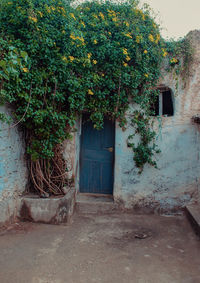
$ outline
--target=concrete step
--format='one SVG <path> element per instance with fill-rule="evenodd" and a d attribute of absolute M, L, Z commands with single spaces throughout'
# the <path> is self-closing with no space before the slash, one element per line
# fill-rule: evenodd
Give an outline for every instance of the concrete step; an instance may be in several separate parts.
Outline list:
<path fill-rule="evenodd" d="M 107 213 L 114 213 L 112 212 L 116 211 L 116 206 L 114 203 L 112 196 L 102 195 L 92 194 L 88 194 L 80 193 L 77 195 L 76 202 L 76 212 L 80 213 L 81 214 L 95 214 L 102 213 L 100 214 Z"/>
<path fill-rule="evenodd" d="M 200 206 L 199 204 L 196 204 L 192 205 L 187 205 L 186 208 L 186 213 L 190 222 L 196 233 L 196 234 L 200 236 Z"/>

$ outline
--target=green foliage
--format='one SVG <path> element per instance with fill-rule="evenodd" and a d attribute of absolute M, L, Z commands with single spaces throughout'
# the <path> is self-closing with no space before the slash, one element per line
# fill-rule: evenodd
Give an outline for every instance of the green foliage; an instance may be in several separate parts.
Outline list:
<path fill-rule="evenodd" d="M 139 112 L 141 111 L 134 111 L 132 120 L 131 121 L 133 126 L 135 126 L 135 134 L 129 136 L 128 139 L 128 146 L 132 148 L 134 152 L 134 159 L 137 167 L 140 168 L 140 174 L 142 170 L 145 163 L 148 163 L 156 167 L 156 163 L 153 159 L 153 157 L 155 153 L 159 153 L 160 151 L 157 147 L 157 146 L 154 142 L 155 136 L 156 138 L 156 134 L 152 129 L 152 128 L 150 124 L 150 118 L 144 113 Z M 135 137 L 136 133 L 140 135 L 140 140 L 136 147 L 135 143 L 131 143 L 131 140 Z"/>
<path fill-rule="evenodd" d="M 1 37 L 0 40 L 0 105 L 2 105 L 7 101 L 6 97 L 6 93 L 3 87 L 4 85 L 4 81 L 9 80 L 9 78 L 14 77 L 18 77 L 20 72 L 20 68 L 23 69 L 23 63 L 26 63 L 28 58 L 27 53 L 23 51 L 19 51 L 16 47 L 12 46 L 9 41 L 6 40 Z M 9 123 L 11 121 L 10 120 L 4 113 L 0 113 L 0 121 Z"/>
<path fill-rule="evenodd" d="M 148 10 L 141 10 L 137 8 L 137 1 L 129 1 L 117 4 L 110 1 L 102 2 L 94 1 L 85 3 L 73 8 L 70 3 L 63 0 L 12 0 L 2 2 L 0 13 L 1 46 L 0 78 L 4 83 L 3 87 L 5 100 L 13 105 L 16 117 L 22 124 L 29 134 L 28 146 L 27 151 L 32 160 L 45 159 L 51 159 L 54 154 L 54 147 L 68 137 L 70 129 L 74 124 L 77 117 L 83 110 L 88 112 L 95 128 L 101 129 L 105 115 L 117 119 L 122 127 L 126 126 L 125 112 L 129 107 L 130 103 L 137 104 L 139 110 L 133 113 L 133 118 L 132 122 L 141 138 L 139 144 L 129 143 L 134 152 L 134 158 L 136 165 L 142 169 L 145 163 L 156 164 L 153 160 L 153 155 L 157 150 L 154 143 L 155 133 L 151 130 L 150 107 L 157 94 L 154 89 L 160 75 L 160 68 L 162 60 L 167 54 L 164 43 L 160 36 L 159 28 L 151 17 Z"/>
<path fill-rule="evenodd" d="M 189 74 L 189 68 L 193 58 L 193 49 L 191 46 L 189 38 L 184 38 L 177 41 L 173 41 L 173 40 L 166 42 L 166 49 L 168 53 L 168 63 L 167 67 L 168 71 L 174 71 L 177 76 L 181 75 L 183 79 L 187 78 Z"/>

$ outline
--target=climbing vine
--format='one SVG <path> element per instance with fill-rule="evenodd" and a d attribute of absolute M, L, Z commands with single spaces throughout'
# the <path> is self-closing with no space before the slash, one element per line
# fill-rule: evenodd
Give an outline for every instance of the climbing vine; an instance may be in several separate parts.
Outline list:
<path fill-rule="evenodd" d="M 122 128 L 126 128 L 126 112 L 130 105 L 137 105 L 136 110 L 131 112 L 131 122 L 136 131 L 129 137 L 128 146 L 132 148 L 134 153 L 133 157 L 136 164 L 141 170 L 146 163 L 156 166 L 153 156 L 158 150 L 154 142 L 156 133 L 152 130 L 151 109 L 152 103 L 158 94 L 155 88 L 160 75 L 162 59 L 167 56 L 167 47 L 159 32 L 159 27 L 151 16 L 148 9 L 139 10 L 137 1 L 129 1 L 121 3 L 93 1 L 74 6 L 63 0 L 12 0 L 8 2 L 4 0 L 1 4 L 0 19 L 1 43 L 6 42 L 7 46 L 0 49 L 1 60 L 0 64 L 1 98 L 13 106 L 15 118 L 19 121 L 26 133 L 27 152 L 29 160 L 30 179 L 33 187 L 41 194 L 63 194 L 63 187 L 66 183 L 66 164 L 62 157 L 61 143 L 65 139 L 70 138 L 70 131 L 79 115 L 84 111 L 88 112 L 96 130 L 102 128 L 105 115 L 113 119 L 117 119 Z M 2 73 L 5 69 L 5 60 L 9 61 L 10 56 L 18 56 L 10 63 L 13 74 L 7 73 L 5 77 Z M 141 140 L 136 144 L 131 142 L 134 135 L 139 135 Z"/>

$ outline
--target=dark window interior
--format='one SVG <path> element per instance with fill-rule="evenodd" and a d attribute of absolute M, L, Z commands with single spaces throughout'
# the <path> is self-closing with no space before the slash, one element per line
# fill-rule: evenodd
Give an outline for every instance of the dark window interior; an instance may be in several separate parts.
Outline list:
<path fill-rule="evenodd" d="M 162 92 L 162 100 L 163 106 L 162 104 L 163 108 L 163 112 L 162 115 L 174 116 L 172 115 L 174 114 L 173 107 L 172 96 L 170 91 L 168 90 L 169 91 Z"/>
<path fill-rule="evenodd" d="M 172 116 L 174 115 L 173 103 L 172 99 L 172 95 L 170 89 L 166 89 L 168 90 L 160 90 L 160 95 L 162 99 L 161 98 L 162 104 L 162 113 L 159 113 L 159 96 L 157 96 L 155 101 L 152 106 L 151 104 L 151 109 L 154 113 L 153 116 L 163 115 Z"/>

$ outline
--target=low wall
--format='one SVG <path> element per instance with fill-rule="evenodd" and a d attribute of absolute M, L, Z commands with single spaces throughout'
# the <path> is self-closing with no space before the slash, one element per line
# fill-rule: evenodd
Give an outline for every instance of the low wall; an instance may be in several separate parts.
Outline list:
<path fill-rule="evenodd" d="M 70 188 L 66 195 L 61 197 L 47 198 L 40 198 L 36 196 L 24 197 L 21 200 L 21 205 L 19 211 L 19 218 L 23 221 L 29 221 L 37 223 L 54 224 L 69 223 L 74 212 L 75 206 L 76 193 L 74 188 Z"/>

